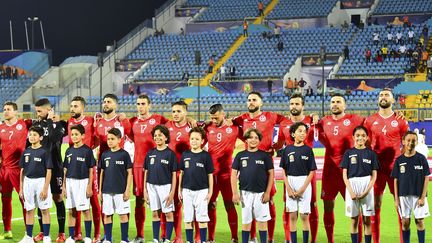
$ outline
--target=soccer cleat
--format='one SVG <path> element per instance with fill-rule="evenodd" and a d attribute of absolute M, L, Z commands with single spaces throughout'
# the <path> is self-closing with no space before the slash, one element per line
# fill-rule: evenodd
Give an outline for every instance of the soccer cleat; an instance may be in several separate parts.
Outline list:
<path fill-rule="evenodd" d="M 171 241 L 167 239 L 162 243 L 171 243 Z"/>
<path fill-rule="evenodd" d="M 268 243 L 274 243 L 274 240 L 270 240 L 269 238 Z"/>
<path fill-rule="evenodd" d="M 22 240 L 18 242 L 20 243 L 32 243 L 34 242 L 32 237 L 31 237 L 27 235 L 26 235 L 22 238 Z"/>
<path fill-rule="evenodd" d="M 68 237 L 65 241 L 65 243 L 75 243 L 75 241 L 72 237 Z"/>
<path fill-rule="evenodd" d="M 14 238 L 13 237 L 12 231 L 5 231 L 4 233 L 0 235 L 0 240 L 10 239 Z"/>
<path fill-rule="evenodd" d="M 92 243 L 97 243 L 102 242 L 100 235 L 95 235 L 94 240 L 93 238 Z"/>
<path fill-rule="evenodd" d="M 66 238 L 65 233 L 59 233 L 58 238 L 57 236 L 56 243 L 58 243 L 65 242 L 66 240 Z"/>
<path fill-rule="evenodd" d="M 84 243 L 92 243 L 92 239 L 88 237 L 84 238 Z"/>
<path fill-rule="evenodd" d="M 120 241 L 120 243 L 127 243 L 127 241 Z"/>
<path fill-rule="evenodd" d="M 83 241 L 83 238 L 82 233 L 77 233 L 76 235 L 75 233 L 74 240 L 77 241 Z"/>
<path fill-rule="evenodd" d="M 156 239 L 153 239 L 153 243 L 158 243 L 160 242 Z"/>
<path fill-rule="evenodd" d="M 40 232 L 33 238 L 34 242 L 43 241 L 43 236 L 44 238 L 43 232 Z"/>
<path fill-rule="evenodd" d="M 290 241 L 289 240 L 285 240 L 284 243 L 290 243 Z"/>
<path fill-rule="evenodd" d="M 258 243 L 257 238 L 253 238 L 255 239 L 252 239 L 248 242 L 251 243 Z"/>
<path fill-rule="evenodd" d="M 144 238 L 140 237 L 136 237 L 135 239 L 130 242 L 135 243 L 145 243 L 145 242 Z"/>
<path fill-rule="evenodd" d="M 102 243 L 112 243 L 109 241 L 105 240 L 104 239 Z"/>
<path fill-rule="evenodd" d="M 232 241 L 230 242 L 234 243 L 238 243 L 238 240 L 236 239 L 232 239 Z"/>
<path fill-rule="evenodd" d="M 48 236 L 44 236 L 43 239 L 43 243 L 51 243 L 52 242 L 50 237 Z"/>

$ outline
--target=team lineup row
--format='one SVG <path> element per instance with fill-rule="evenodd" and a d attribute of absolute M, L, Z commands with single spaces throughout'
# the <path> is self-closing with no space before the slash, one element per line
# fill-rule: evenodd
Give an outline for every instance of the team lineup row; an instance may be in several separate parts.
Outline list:
<path fill-rule="evenodd" d="M 209 110 L 211 121 L 203 126 L 205 133 L 198 137 L 205 139 L 213 167 L 213 176 L 207 176 L 208 183 L 214 186 L 207 192 L 208 202 L 208 242 L 215 241 L 215 204 L 217 196 L 221 192 L 227 212 L 233 242 L 237 242 L 237 215 L 233 202 L 238 202 L 236 188 L 231 186 L 231 173 L 240 170 L 231 169 L 232 156 L 237 138 L 245 139 L 248 153 L 252 146 L 242 133 L 252 135 L 259 144 L 255 148 L 272 155 L 274 149 L 279 149 L 283 146 L 293 145 L 293 134 L 290 129 L 294 123 L 302 121 L 305 125 L 296 130 L 305 130 L 304 143 L 310 147 L 316 135 L 326 148 L 324 165 L 321 197 L 324 201 L 324 222 L 328 241 L 333 243 L 334 213 L 334 200 L 339 191 L 344 197 L 346 188 L 343 174 L 339 166 L 345 152 L 354 147 L 353 130 L 363 123 L 365 133 L 369 135 L 371 149 L 376 152 L 380 167 L 377 173 L 376 182 L 367 187 L 369 191 L 373 191 L 375 215 L 371 219 L 371 233 L 365 228 L 366 235 L 372 235 L 374 242 L 379 242 L 379 230 L 381 199 L 387 182 L 393 194 L 394 182 L 390 175 L 395 160 L 400 154 L 400 144 L 403 136 L 408 129 L 407 121 L 393 113 L 392 106 L 394 99 L 390 90 L 382 90 L 379 95 L 379 112 L 365 119 L 356 115 L 345 113 L 345 100 L 343 96 L 336 95 L 332 97 L 330 107 L 332 115 L 319 119 L 303 115 L 304 99 L 295 93 L 290 100 L 290 116 L 286 118 L 276 113 L 261 111 L 263 97 L 257 92 L 251 92 L 248 96 L 247 104 L 248 112 L 232 119 L 226 119 L 221 104 L 214 105 Z M 144 201 L 152 202 L 150 190 L 159 191 L 145 183 L 144 162 L 147 153 L 157 147 L 157 140 L 151 132 L 157 125 L 164 124 L 169 132 L 168 147 L 175 153 L 177 161 L 181 162 L 183 153 L 193 148 L 192 137 L 189 133 L 197 123 L 187 117 L 187 104 L 181 101 L 172 104 L 172 121 L 150 111 L 150 99 L 144 95 L 138 97 L 137 103 L 138 116 L 128 120 L 124 114 L 116 114 L 117 98 L 114 94 L 106 94 L 103 100 L 103 116 L 94 118 L 84 115 L 85 102 L 82 97 L 75 97 L 70 105 L 71 117 L 68 122 L 60 121 L 52 111 L 50 102 L 45 99 L 35 102 L 35 108 L 38 119 L 31 121 L 18 120 L 16 116 L 17 105 L 9 102 L 4 105 L 4 122 L 1 126 L 2 158 L 1 176 L 3 211 L 6 233 L 2 236 L 7 238 L 11 230 L 10 225 L 11 209 L 7 213 L 8 200 L 13 188 L 22 193 L 20 182 L 20 173 L 19 160 L 26 146 L 27 128 L 31 125 L 43 128 L 42 148 L 49 151 L 52 163 L 51 190 L 57 210 L 59 229 L 59 236 L 56 241 L 61 242 L 66 240 L 64 233 L 65 213 L 62 194 L 72 193 L 66 188 L 71 186 L 68 182 L 64 183 L 64 173 L 60 150 L 62 138 L 68 134 L 72 150 L 73 144 L 72 125 L 82 124 L 84 130 L 83 143 L 91 148 L 99 147 L 98 159 L 100 170 L 94 169 L 89 175 L 89 180 L 82 185 L 90 199 L 95 229 L 95 241 L 100 241 L 100 214 L 110 209 L 108 205 L 102 212 L 97 196 L 99 187 L 104 185 L 103 179 L 108 178 L 105 185 L 110 188 L 110 183 L 117 187 L 117 181 L 103 175 L 104 168 L 100 166 L 116 164 L 115 155 L 109 156 L 111 163 L 102 160 L 105 151 L 110 152 L 109 130 L 117 128 L 121 137 L 127 137 L 134 142 L 135 148 L 131 171 L 133 179 L 133 191 L 136 197 L 135 217 L 137 229 L 137 236 L 134 242 L 143 242 L 143 228 L 145 216 Z M 298 203 L 302 221 L 309 220 L 304 226 L 310 225 L 311 241 L 316 242 L 318 224 L 315 177 L 312 172 L 305 181 L 310 181 L 311 187 L 310 203 Z M 181 204 L 177 196 L 173 195 L 174 207 L 173 215 L 167 218 L 157 210 L 152 216 L 154 222 L 160 217 L 162 230 L 161 238 L 166 240 L 172 223 L 175 230 L 175 242 L 183 242 L 181 238 Z M 275 226 L 274 185 L 269 195 L 264 195 L 262 202 L 268 203 L 269 219 L 265 225 L 261 218 L 257 218 L 261 239 L 273 242 Z M 80 222 L 80 214 L 70 210 L 69 230 L 72 237 L 67 240 L 80 239 L 81 235 Z M 249 238 L 256 238 L 254 222 L 248 227 L 249 220 L 248 215 L 242 212 L 243 223 L 242 240 Z M 287 206 L 291 198 L 302 198 L 293 189 L 296 178 L 288 175 L 286 179 Z M 290 229 L 290 213 L 283 211 L 286 242 L 295 241 L 295 236 Z M 240 188 L 243 209 L 247 208 L 245 202 L 259 202 L 256 195 L 244 195 L 243 185 L 240 172 Z M 108 217 L 104 215 L 105 240 L 109 240 L 110 218 L 113 212 L 108 211 Z M 272 145 L 272 132 L 275 125 L 280 125 L 278 143 Z M 130 195 L 122 195 L 122 197 L 103 200 L 104 204 L 110 200 L 115 206 Z M 41 231 L 34 240 L 43 240 L 45 224 L 40 221 Z M 197 241 L 206 234 L 197 230 L 195 237 Z M 264 160 L 259 159 L 255 164 L 268 167 Z M 358 209 L 359 198 L 351 197 Z M 310 212 L 304 211 L 304 204 L 309 204 Z M 239 169 L 243 164 L 250 165 L 246 160 L 241 160 Z M 89 213 L 84 212 L 86 220 L 90 217 Z M 282 158 L 291 160 L 291 154 Z M 25 239 L 33 241 L 28 233 Z M 127 217 L 120 220 L 126 225 Z M 91 234 L 86 231 L 87 242 Z M 191 225 L 185 224 L 186 229 L 190 230 Z M 128 173 L 124 172 L 124 178 L 128 178 Z M 195 228 L 206 228 L 200 224 Z M 128 163 L 122 163 L 125 169 Z M 258 212 L 267 212 L 261 208 Z M 154 229 L 160 228 L 154 223 Z M 24 164 L 27 158 L 23 155 Z M 200 221 L 197 214 L 195 220 Z M 291 221 L 297 220 L 292 216 Z M 258 130 L 252 132 L 251 128 Z M 123 143 L 121 138 L 119 146 Z"/>

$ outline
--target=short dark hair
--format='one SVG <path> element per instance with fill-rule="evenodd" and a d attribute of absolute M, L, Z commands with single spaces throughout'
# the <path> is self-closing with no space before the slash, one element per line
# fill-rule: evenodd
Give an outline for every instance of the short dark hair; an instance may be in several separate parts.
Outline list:
<path fill-rule="evenodd" d="M 178 100 L 180 101 L 173 102 L 171 105 L 172 108 L 173 106 L 177 105 L 181 106 L 185 108 L 186 111 L 188 106 L 187 103 L 183 100 Z"/>
<path fill-rule="evenodd" d="M 151 104 L 151 101 L 148 95 L 144 94 L 142 94 L 138 96 L 137 99 L 146 99 L 148 102 L 148 104 Z"/>
<path fill-rule="evenodd" d="M 37 100 L 35 103 L 35 105 L 36 107 L 49 106 L 51 107 L 52 105 L 50 101 L 46 98 L 44 98 Z"/>
<path fill-rule="evenodd" d="M 170 142 L 170 133 L 167 127 L 163 125 L 158 125 L 154 127 L 151 132 L 152 137 L 154 137 L 155 132 L 159 130 L 162 134 L 164 134 L 167 139 L 166 142 L 166 144 L 169 144 Z"/>
<path fill-rule="evenodd" d="M 44 129 L 42 127 L 38 126 L 31 126 L 28 131 L 30 134 L 30 132 L 34 132 L 38 133 L 39 136 L 43 137 L 44 133 Z"/>
<path fill-rule="evenodd" d="M 217 112 L 222 112 L 224 110 L 222 104 L 218 103 L 219 104 L 215 104 L 211 106 L 210 105 L 209 112 L 209 113 L 213 115 L 214 114 Z"/>
<path fill-rule="evenodd" d="M 76 96 L 74 97 L 73 97 L 72 101 L 77 101 L 81 102 L 81 104 L 85 107 L 86 106 L 86 102 L 84 98 L 80 96 Z"/>
<path fill-rule="evenodd" d="M 190 135 L 193 133 L 198 133 L 200 134 L 202 139 L 205 140 L 206 138 L 206 133 L 202 127 L 196 127 L 192 128 L 189 132 L 189 136 Z"/>
<path fill-rule="evenodd" d="M 118 102 L 118 98 L 115 94 L 109 93 L 107 94 L 105 94 L 103 98 L 103 100 L 107 98 L 113 99 L 116 103 Z"/>
<path fill-rule="evenodd" d="M 256 91 L 252 91 L 248 93 L 247 97 L 249 97 L 251 95 L 257 95 L 262 101 L 263 97 L 262 94 L 260 92 Z"/>
<path fill-rule="evenodd" d="M 251 137 L 251 133 L 253 132 L 256 133 L 260 141 L 261 141 L 263 136 L 261 132 L 257 129 L 255 128 L 251 128 L 249 129 L 245 132 L 244 137 L 245 139 L 249 139 Z"/>
<path fill-rule="evenodd" d="M 332 95 L 331 98 L 336 97 L 342 97 L 345 102 L 346 102 L 345 96 L 339 93 L 336 93 Z"/>
<path fill-rule="evenodd" d="M 16 110 L 14 111 L 18 110 L 18 107 L 16 103 L 9 101 L 7 102 L 5 102 L 3 106 L 3 107 L 6 106 L 12 106 L 13 110 Z"/>
<path fill-rule="evenodd" d="M 291 126 L 290 126 L 289 130 L 291 139 L 292 139 L 293 142 L 294 140 L 294 136 L 293 138 L 292 134 L 295 133 L 300 126 L 304 126 L 306 130 L 307 133 L 309 129 L 309 128 L 305 123 L 301 122 L 297 122 L 295 123 Z"/>
<path fill-rule="evenodd" d="M 392 89 L 387 87 L 383 88 L 379 93 L 384 92 L 382 91 L 387 91 L 391 93 L 394 98 L 394 94 Z"/>
<path fill-rule="evenodd" d="M 304 97 L 299 93 L 294 93 L 290 98 L 290 100 L 296 98 L 301 98 L 302 102 L 302 106 L 303 105 L 305 104 Z"/>
<path fill-rule="evenodd" d="M 115 136 L 120 139 L 122 138 L 122 134 L 120 130 L 117 128 L 111 128 L 108 132 L 108 134 L 111 134 Z"/>
<path fill-rule="evenodd" d="M 418 139 L 418 137 L 417 133 L 416 133 L 412 131 L 408 131 L 403 135 L 402 140 L 403 140 L 409 135 L 415 135 Z"/>
<path fill-rule="evenodd" d="M 77 125 L 72 125 L 70 129 L 73 130 L 77 130 L 81 135 L 85 134 L 85 130 L 84 126 L 80 124 L 75 124 Z"/>
<path fill-rule="evenodd" d="M 357 131 L 359 130 L 363 130 L 366 134 L 368 137 L 368 132 L 366 128 L 364 126 L 360 125 L 356 127 L 355 127 L 352 134 L 354 136 Z"/>

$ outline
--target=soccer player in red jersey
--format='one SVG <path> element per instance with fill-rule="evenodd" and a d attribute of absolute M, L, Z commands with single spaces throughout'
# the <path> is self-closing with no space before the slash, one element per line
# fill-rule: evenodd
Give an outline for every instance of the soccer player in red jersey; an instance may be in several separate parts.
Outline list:
<path fill-rule="evenodd" d="M 172 121 L 168 121 L 165 125 L 169 129 L 170 133 L 170 139 L 169 148 L 175 152 L 178 161 L 181 161 L 181 154 L 185 151 L 190 150 L 189 139 L 189 131 L 191 130 L 191 126 L 188 123 L 186 118 L 187 114 L 187 104 L 183 101 L 177 101 L 172 104 Z M 182 229 L 181 231 L 182 219 L 181 210 L 182 206 L 180 201 L 178 199 L 178 189 L 176 188 L 174 199 L 175 199 L 174 226 L 176 235 L 175 240 L 176 243 L 182 243 Z"/>
<path fill-rule="evenodd" d="M 313 146 L 314 137 L 315 129 L 312 116 L 306 116 L 303 114 L 304 106 L 304 99 L 302 95 L 296 93 L 291 96 L 289 102 L 290 110 L 290 114 L 289 118 L 284 121 L 280 123 L 278 137 L 278 142 L 272 146 L 277 150 L 281 149 L 283 145 L 288 146 L 293 144 L 294 142 L 290 133 L 290 128 L 294 123 L 298 122 L 302 122 L 308 126 L 308 132 L 304 144 L 312 148 Z M 311 233 L 311 243 L 315 243 L 318 231 L 318 211 L 316 203 L 316 177 L 315 174 L 311 182 L 312 189 L 311 204 L 311 212 L 309 216 L 310 229 Z M 284 209 L 283 216 L 283 220 L 285 236 L 285 242 L 289 242 L 290 238 L 289 215 Z M 283 196 L 284 202 L 286 199 L 286 195 L 284 192 Z M 284 186 L 284 191 L 286 191 L 285 184 Z"/>
<path fill-rule="evenodd" d="M 276 124 L 279 124 L 287 119 L 282 115 L 272 112 L 260 111 L 263 104 L 262 96 L 259 92 L 253 91 L 248 94 L 247 100 L 248 112 L 249 113 L 245 113 L 233 119 L 233 124 L 241 127 L 245 131 L 251 128 L 255 128 L 259 130 L 263 135 L 263 137 L 258 148 L 259 149 L 269 153 L 272 157 L 274 152 L 272 146 L 273 134 L 273 130 Z M 273 197 L 276 192 L 276 188 L 274 183 L 271 194 L 271 199 L 269 204 L 270 210 L 271 220 L 268 221 L 268 226 L 269 242 L 273 242 L 274 238 L 274 234 L 276 219 L 276 211 L 275 206 L 273 201 Z M 251 239 L 254 239 L 256 233 L 254 229 L 254 223 L 252 223 L 251 235 Z"/>
<path fill-rule="evenodd" d="M 72 100 L 70 106 L 70 113 L 71 117 L 68 121 L 68 127 L 69 145 L 73 147 L 73 143 L 71 137 L 71 127 L 75 125 L 81 124 L 85 129 L 85 134 L 83 142 L 88 146 L 93 149 L 95 144 L 94 137 L 94 121 L 93 117 L 84 115 L 84 111 L 86 104 L 85 99 L 80 96 L 75 96 Z M 101 209 L 101 207 L 97 196 L 98 194 L 98 188 L 97 165 L 95 165 L 93 169 L 93 194 L 90 200 L 91 205 L 95 231 L 94 234 L 94 241 L 100 240 Z M 81 225 L 81 213 L 76 211 L 75 240 L 82 240 Z"/>
<path fill-rule="evenodd" d="M 131 126 L 129 121 L 123 113 L 119 114 L 116 113 L 117 106 L 118 100 L 117 96 L 114 94 L 106 94 L 103 98 L 103 117 L 100 119 L 95 121 L 95 135 L 97 140 L 95 143 L 99 145 L 98 161 L 103 152 L 109 150 L 107 143 L 107 137 L 108 131 L 112 128 L 118 128 L 122 133 L 122 140 L 121 147 L 123 147 L 125 135 L 129 135 L 130 133 Z"/>
<path fill-rule="evenodd" d="M 135 222 L 137 230 L 137 235 L 133 242 L 138 243 L 144 243 L 144 226 L 145 218 L 144 195 L 143 193 L 144 173 L 143 169 L 145 157 L 148 152 L 156 147 L 151 132 L 155 126 L 168 122 L 168 119 L 158 114 L 150 114 L 151 100 L 147 95 L 139 95 L 136 102 L 138 116 L 130 119 L 130 123 L 132 127 L 130 137 L 134 143 L 134 147 L 133 178 L 134 188 L 133 192 L 136 197 L 135 214 Z"/>
<path fill-rule="evenodd" d="M 343 180 L 342 171 L 339 167 L 341 161 L 346 150 L 354 146 L 352 135 L 354 128 L 363 124 L 364 118 L 354 114 L 346 114 L 345 111 L 346 107 L 345 98 L 341 94 L 336 94 L 332 96 L 330 103 L 331 115 L 323 117 L 316 126 L 319 130 L 319 140 L 326 148 L 322 178 L 322 190 L 321 197 L 324 202 L 324 224 L 328 241 L 330 243 L 334 243 L 334 234 L 333 236 L 335 222 L 334 217 L 335 198 L 339 192 L 344 198 L 345 190 L 345 185 Z M 359 223 L 359 230 L 361 227 Z"/>
<path fill-rule="evenodd" d="M 364 125 L 368 129 L 371 140 L 371 148 L 376 152 L 380 166 L 374 188 L 375 198 L 375 216 L 372 216 L 372 230 L 373 242 L 380 243 L 380 214 L 382 198 L 386 184 L 387 183 L 392 194 L 394 194 L 394 185 L 393 180 L 390 176 L 396 158 L 401 155 L 401 143 L 403 136 L 409 128 L 407 121 L 395 114 L 392 108 L 395 100 L 391 90 L 387 89 L 383 89 L 379 94 L 378 101 L 379 111 L 366 119 Z M 401 227 L 400 217 L 398 217 L 400 226 Z"/>
<path fill-rule="evenodd" d="M 14 187 L 18 194 L 20 191 L 20 170 L 19 163 L 20 157 L 26 146 L 26 140 L 29 123 L 21 119 L 17 119 L 17 114 L 18 108 L 16 103 L 10 102 L 6 102 L 3 106 L 3 111 L 4 123 L 0 124 L 1 153 L 0 164 L 0 177 L 2 208 L 2 215 L 4 227 L 4 233 L 0 235 L 0 240 L 12 239 L 11 223 L 12 213 L 12 192 Z M 24 207 L 23 209 L 23 214 L 25 215 Z M 21 199 L 21 203 L 23 206 L 23 202 Z"/>
<path fill-rule="evenodd" d="M 220 191 L 224 201 L 225 208 L 227 213 L 229 226 L 231 231 L 232 242 L 238 242 L 238 217 L 232 198 L 233 196 L 230 179 L 231 173 L 232 157 L 234 150 L 236 141 L 239 136 L 239 127 L 232 125 L 228 125 L 225 117 L 225 113 L 221 104 L 214 104 L 209 109 L 209 113 L 212 123 L 205 127 L 207 138 L 208 151 L 211 155 L 214 167 L 213 177 L 214 175 L 213 194 L 209 203 L 209 208 L 208 212 L 210 220 L 208 224 L 209 233 L 208 242 L 215 242 L 216 214 L 216 203 Z"/>

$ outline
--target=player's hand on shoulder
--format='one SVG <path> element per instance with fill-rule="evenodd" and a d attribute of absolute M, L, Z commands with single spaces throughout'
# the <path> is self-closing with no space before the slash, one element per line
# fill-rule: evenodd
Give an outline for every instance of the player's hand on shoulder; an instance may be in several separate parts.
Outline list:
<path fill-rule="evenodd" d="M 314 113 L 311 113 L 310 116 L 312 119 L 312 123 L 313 125 L 317 125 L 319 122 L 319 115 Z"/>
<path fill-rule="evenodd" d="M 266 203 L 270 201 L 270 193 L 266 192 L 264 192 L 261 199 L 262 203 Z"/>
<path fill-rule="evenodd" d="M 193 128 L 198 126 L 198 124 L 196 120 L 192 118 L 188 117 L 186 118 L 188 125 L 189 123 L 189 126 Z"/>
<path fill-rule="evenodd" d="M 118 116 L 120 121 L 122 121 L 126 119 L 127 119 L 127 117 L 125 113 L 119 113 L 119 115 Z"/>

